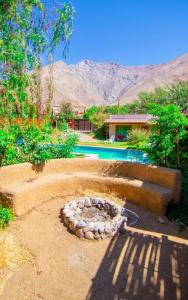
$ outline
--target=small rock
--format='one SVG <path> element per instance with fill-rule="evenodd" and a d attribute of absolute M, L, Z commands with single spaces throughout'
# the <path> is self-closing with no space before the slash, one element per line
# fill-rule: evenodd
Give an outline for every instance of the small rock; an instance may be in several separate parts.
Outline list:
<path fill-rule="evenodd" d="M 87 214 L 88 210 L 89 209 L 85 207 L 84 206 L 82 210 L 83 214 Z"/>
<path fill-rule="evenodd" d="M 75 227 L 74 223 L 70 222 L 69 225 L 69 229 L 73 232 L 75 232 L 76 227 Z"/>
<path fill-rule="evenodd" d="M 73 212 L 72 211 L 68 211 L 67 213 L 66 211 L 66 216 L 70 218 L 71 217 L 73 216 Z"/>
<path fill-rule="evenodd" d="M 98 240 L 100 239 L 100 234 L 96 232 L 94 235 L 94 237 L 97 241 Z"/>
<path fill-rule="evenodd" d="M 85 201 L 85 206 L 87 207 L 91 207 L 92 205 L 90 199 L 86 198 Z"/>
<path fill-rule="evenodd" d="M 94 234 L 90 231 L 89 231 L 85 233 L 85 238 L 92 240 L 94 239 Z"/>
<path fill-rule="evenodd" d="M 116 231 L 112 231 L 109 235 L 109 237 L 112 237 L 116 235 Z"/>
<path fill-rule="evenodd" d="M 80 201 L 78 204 L 78 208 L 83 209 L 84 207 L 84 201 Z"/>
<path fill-rule="evenodd" d="M 74 210 L 78 207 L 77 206 L 75 202 L 71 202 L 69 205 L 69 209 L 71 210 L 75 209 Z"/>
<path fill-rule="evenodd" d="M 124 223 L 122 223 L 119 229 L 120 233 L 124 234 L 127 233 L 127 225 L 124 221 Z"/>
<path fill-rule="evenodd" d="M 96 207 L 101 210 L 102 210 L 103 206 L 101 203 L 97 203 L 99 204 L 96 204 Z"/>
<path fill-rule="evenodd" d="M 165 224 L 165 220 L 161 217 L 158 217 L 158 222 L 162 224 Z"/>
<path fill-rule="evenodd" d="M 83 233 L 82 229 L 77 229 L 75 234 L 76 234 L 77 237 L 82 238 L 84 237 L 84 233 Z"/>
<path fill-rule="evenodd" d="M 92 203 L 92 205 L 94 205 L 98 204 L 98 200 L 94 198 L 90 198 L 90 200 Z"/>
<path fill-rule="evenodd" d="M 77 214 L 81 214 L 82 210 L 81 209 L 77 207 L 75 210 Z"/>
<path fill-rule="evenodd" d="M 105 231 L 107 234 L 111 233 L 112 229 L 113 228 L 109 225 L 106 225 L 105 227 Z"/>
<path fill-rule="evenodd" d="M 98 227 L 98 229 L 99 233 L 103 233 L 104 231 L 104 224 L 98 224 L 99 229 Z"/>
<path fill-rule="evenodd" d="M 91 223 L 93 222 L 89 223 L 88 227 L 89 231 L 94 231 L 95 227 L 95 223 Z"/>
<path fill-rule="evenodd" d="M 69 224 L 69 218 L 65 216 L 64 216 L 63 220 L 64 218 L 64 222 L 66 225 L 67 227 Z"/>
<path fill-rule="evenodd" d="M 106 239 L 106 234 L 103 233 L 100 235 L 101 239 Z"/>
<path fill-rule="evenodd" d="M 74 223 L 75 221 L 75 217 L 73 215 L 69 217 L 70 222 Z"/>
<path fill-rule="evenodd" d="M 84 228 L 88 225 L 84 222 L 81 221 L 76 223 L 76 227 L 80 229 Z"/>
<path fill-rule="evenodd" d="M 91 230 L 87 227 L 86 227 L 84 228 L 83 229 L 84 234 L 85 233 Z"/>
<path fill-rule="evenodd" d="M 94 225 L 93 231 L 95 232 L 98 232 L 99 228 L 98 224 L 97 223 L 95 224 Z M 95 222 L 94 221 L 94 223 L 95 223 Z"/>
<path fill-rule="evenodd" d="M 64 214 L 68 214 L 66 213 L 70 211 L 69 210 L 67 207 L 64 207 L 63 212 Z"/>

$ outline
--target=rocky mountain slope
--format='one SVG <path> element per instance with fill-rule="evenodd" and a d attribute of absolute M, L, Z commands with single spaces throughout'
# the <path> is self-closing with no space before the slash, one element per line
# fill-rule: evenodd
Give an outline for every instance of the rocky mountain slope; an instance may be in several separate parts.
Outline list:
<path fill-rule="evenodd" d="M 118 99 L 121 105 L 136 100 L 139 92 L 144 91 L 149 91 L 158 86 L 164 86 L 178 80 L 188 80 L 188 52 L 172 61 L 164 64 L 156 65 L 134 66 L 124 66 L 113 63 L 96 63 L 91 61 L 85 60 L 73 65 L 67 65 L 61 61 L 56 62 L 53 67 L 54 81 L 54 93 L 53 106 L 57 111 L 62 101 L 71 102 L 74 107 L 82 108 L 90 106 L 95 104 L 98 105 L 116 104 Z M 49 65 L 42 68 L 42 83 L 44 88 L 43 99 L 44 103 L 47 101 L 48 95 Z"/>

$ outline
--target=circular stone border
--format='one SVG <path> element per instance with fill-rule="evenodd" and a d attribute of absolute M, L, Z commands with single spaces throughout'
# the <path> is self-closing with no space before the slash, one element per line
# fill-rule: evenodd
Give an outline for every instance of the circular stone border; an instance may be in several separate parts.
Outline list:
<path fill-rule="evenodd" d="M 102 198 L 96 197 L 83 197 L 85 198 L 80 198 L 76 200 L 70 201 L 65 204 L 63 209 L 62 214 L 64 222 L 71 232 L 75 234 L 77 237 L 82 238 L 93 240 L 93 239 L 98 240 L 113 236 L 119 231 L 121 227 L 127 224 L 127 217 L 125 208 L 111 201 Z M 109 214 L 110 218 L 109 220 L 101 221 L 91 221 L 87 218 L 81 217 L 82 210 L 84 207 L 88 208 L 93 206 L 101 210 L 105 210 Z"/>

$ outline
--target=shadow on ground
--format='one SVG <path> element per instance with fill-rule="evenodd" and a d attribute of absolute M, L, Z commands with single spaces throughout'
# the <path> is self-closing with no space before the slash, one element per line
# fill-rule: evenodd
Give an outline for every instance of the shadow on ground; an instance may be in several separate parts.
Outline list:
<path fill-rule="evenodd" d="M 169 240 L 167 236 L 163 235 L 160 237 L 153 236 L 135 232 L 124 235 L 118 235 L 111 240 L 104 257 L 96 274 L 92 281 L 92 285 L 86 298 L 88 300 L 130 300 L 134 299 L 145 300 L 184 300 L 188 299 L 188 255 L 187 246 Z"/>

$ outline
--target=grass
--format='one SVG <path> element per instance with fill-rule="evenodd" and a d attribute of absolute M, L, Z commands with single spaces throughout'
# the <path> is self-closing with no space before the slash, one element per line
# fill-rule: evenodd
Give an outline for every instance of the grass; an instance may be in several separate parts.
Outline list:
<path fill-rule="evenodd" d="M 11 270 L 15 270 L 18 268 L 29 259 L 30 255 L 30 254 L 29 250 L 24 247 L 25 246 L 19 244 L 15 239 L 14 236 L 7 232 L 0 231 L 0 269 L 5 268 L 7 268 Z"/>
<path fill-rule="evenodd" d="M 93 146 L 103 147 L 114 148 L 118 148 L 125 149 L 129 147 L 129 144 L 126 142 L 115 142 L 111 143 L 104 141 L 101 140 L 97 141 L 93 141 L 89 142 L 91 141 L 85 142 L 86 141 L 82 142 L 79 142 L 78 145 Z"/>
<path fill-rule="evenodd" d="M 116 142 L 110 143 L 103 140 L 98 139 L 98 141 L 96 141 L 96 138 L 93 134 L 94 133 L 87 133 L 87 135 L 94 138 L 95 140 L 91 141 L 83 141 L 85 142 L 80 141 L 78 144 L 78 145 L 93 146 L 103 147 L 116 148 L 120 148 L 124 149 L 128 147 L 130 147 L 129 146 L 128 142 Z M 52 139 L 52 142 L 55 141 L 58 136 L 62 134 L 62 133 L 63 132 L 58 129 L 54 129 L 51 135 Z"/>
<path fill-rule="evenodd" d="M 79 142 L 78 145 L 83 146 L 89 146 L 104 147 L 109 148 L 124 149 L 137 150 L 144 151 L 146 149 L 143 147 L 147 146 L 145 144 L 141 144 L 131 145 L 130 143 L 126 142 L 120 142 L 116 141 L 112 143 L 107 142 L 100 140 L 99 141 L 85 142 Z"/>
<path fill-rule="evenodd" d="M 116 141 L 112 143 L 108 142 L 105 140 L 99 139 L 96 141 L 97 138 L 95 137 L 93 133 L 87 133 L 87 135 L 94 138 L 94 140 L 92 141 L 80 141 L 79 140 L 78 145 L 83 146 L 91 146 L 102 147 L 111 148 L 128 149 L 143 150 L 142 144 L 140 148 L 138 144 L 134 146 L 129 143 L 126 141 Z M 53 131 L 51 135 L 52 141 L 52 142 L 56 143 L 56 140 L 58 136 L 62 134 L 62 133 L 63 132 L 58 129 L 53 129 Z"/>

